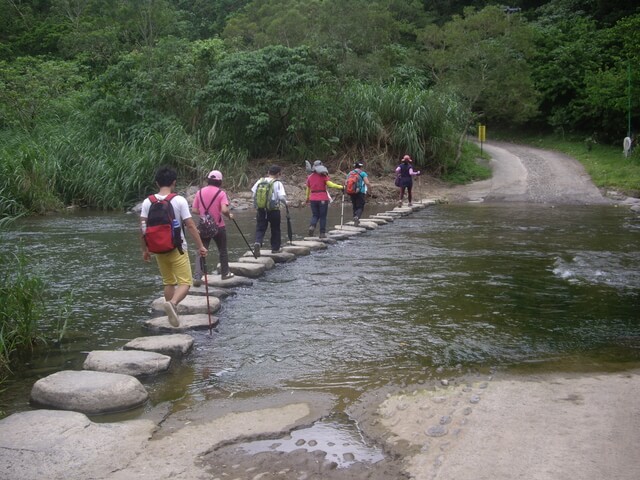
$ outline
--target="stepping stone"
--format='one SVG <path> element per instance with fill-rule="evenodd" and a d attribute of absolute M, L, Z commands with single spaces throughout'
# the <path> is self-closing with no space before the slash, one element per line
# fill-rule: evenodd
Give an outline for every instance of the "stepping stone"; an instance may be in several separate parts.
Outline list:
<path fill-rule="evenodd" d="M 133 376 L 115 373 L 99 372 L 84 370 L 80 371 L 64 370 L 48 376 L 37 381 L 32 388 L 30 399 L 35 405 L 66 410 L 72 410 L 87 414 L 97 414 L 122 411 L 138 407 L 146 402 L 149 396 L 143 385 Z"/>
<path fill-rule="evenodd" d="M 173 327 L 168 321 L 167 317 L 159 317 L 148 320 L 143 323 L 143 326 L 149 330 L 161 333 L 166 332 L 175 333 L 184 332 L 192 330 L 204 330 L 209 329 L 209 315 L 205 313 L 201 314 L 180 315 L 180 325 L 177 327 Z M 211 325 L 213 329 L 219 324 L 219 318 L 212 315 L 211 318 Z"/>
<path fill-rule="evenodd" d="M 328 244 L 333 244 L 337 243 L 337 239 L 328 236 L 322 239 L 318 237 L 304 237 L 304 241 L 308 241 L 321 242 Z"/>
<path fill-rule="evenodd" d="M 335 231 L 336 230 L 343 231 L 346 233 L 354 232 L 358 234 L 360 234 L 365 232 L 368 230 L 364 227 L 356 227 L 352 222 L 349 224 L 345 224 L 341 226 L 339 225 L 334 226 Z"/>
<path fill-rule="evenodd" d="M 380 226 L 381 225 L 385 225 L 389 222 L 380 217 L 370 217 L 364 220 L 364 221 L 368 222 L 372 222 Z"/>
<path fill-rule="evenodd" d="M 323 250 L 328 249 L 327 244 L 323 242 L 319 240 L 298 240 L 293 242 L 293 246 L 300 246 L 308 248 L 312 251 Z"/>
<path fill-rule="evenodd" d="M 373 230 L 378 228 L 378 224 L 372 221 L 368 222 L 365 220 L 361 220 L 358 227 L 356 228 L 363 228 L 367 230 Z M 355 227 L 355 226 L 354 222 L 349 222 L 345 225 L 347 226 L 351 226 Z"/>
<path fill-rule="evenodd" d="M 357 236 L 364 232 L 344 229 L 342 230 L 332 230 L 328 232 L 328 235 L 332 238 L 333 238 L 337 240 L 345 240 L 355 236 Z"/>
<path fill-rule="evenodd" d="M 200 295 L 188 295 L 177 305 L 177 312 L 180 317 L 183 315 L 203 313 L 205 314 L 208 312 L 207 307 L 207 297 Z M 216 297 L 209 297 L 208 303 L 209 303 L 211 313 L 217 312 L 221 306 L 221 300 Z M 163 305 L 166 301 L 163 296 L 152 302 L 151 308 L 155 311 L 164 313 Z M 208 278 L 211 285 L 211 277 Z M 166 315 L 164 318 L 167 319 Z"/>
<path fill-rule="evenodd" d="M 216 297 L 220 299 L 226 298 L 230 296 L 236 295 L 236 292 L 227 288 L 213 287 L 209 283 L 208 293 L 210 297 Z M 192 286 L 189 291 L 189 295 L 206 295 L 207 290 L 204 284 L 204 277 L 203 277 L 201 286 L 197 287 Z M 209 282 L 211 275 L 207 275 Z"/>
<path fill-rule="evenodd" d="M 296 260 L 296 255 L 290 252 L 284 252 L 274 254 L 269 250 L 261 250 L 261 255 L 258 257 L 267 257 L 273 259 L 275 263 L 287 263 Z M 253 257 L 250 251 L 242 255 L 247 258 L 248 256 Z"/>
<path fill-rule="evenodd" d="M 413 213 L 413 209 L 410 207 L 397 207 L 393 209 L 391 213 L 394 213 L 399 214 L 403 216 L 409 215 L 409 214 Z"/>
<path fill-rule="evenodd" d="M 265 264 L 255 263 L 229 262 L 229 270 L 236 276 L 251 278 L 257 278 L 265 274 L 266 268 Z M 220 281 L 225 283 L 220 276 Z M 235 277 L 228 280 L 230 281 L 234 280 Z"/>
<path fill-rule="evenodd" d="M 245 263 L 256 263 L 261 264 L 265 266 L 266 270 L 269 270 L 275 267 L 275 262 L 271 257 L 261 256 L 256 259 L 251 255 L 247 256 L 239 257 L 238 262 Z"/>
<path fill-rule="evenodd" d="M 229 279 L 222 280 L 221 275 L 217 274 L 212 275 L 208 275 L 207 279 L 209 287 L 225 288 L 229 288 L 249 286 L 253 285 L 253 280 L 243 276 L 237 275 L 233 272 L 235 276 Z"/>
<path fill-rule="evenodd" d="M 297 256 L 305 256 L 310 254 L 311 253 L 311 249 L 307 247 L 303 246 L 293 245 L 284 245 L 283 244 L 282 249 L 284 252 L 293 254 Z"/>
<path fill-rule="evenodd" d="M 187 354 L 193 348 L 194 340 L 192 336 L 185 334 L 172 334 L 170 335 L 160 335 L 140 337 L 133 339 L 123 346 L 123 350 L 136 350 L 159 353 L 175 357 L 179 357 Z M 208 328 L 208 319 L 207 326 Z M 213 325 L 213 317 L 212 318 Z"/>
<path fill-rule="evenodd" d="M 170 365 L 171 357 L 160 353 L 134 350 L 123 351 L 103 350 L 94 350 L 89 353 L 83 364 L 83 369 L 88 370 L 115 373 L 136 376 L 153 375 L 162 372 L 167 371 Z"/>
<path fill-rule="evenodd" d="M 380 214 L 376 214 L 375 217 L 378 218 L 379 218 L 389 223 L 391 223 L 395 220 L 395 216 L 391 215 Z"/>

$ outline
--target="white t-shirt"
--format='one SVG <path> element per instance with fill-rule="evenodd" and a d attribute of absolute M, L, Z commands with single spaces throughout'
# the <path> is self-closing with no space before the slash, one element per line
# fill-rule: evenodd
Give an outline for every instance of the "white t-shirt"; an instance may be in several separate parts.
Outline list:
<path fill-rule="evenodd" d="M 184 251 L 187 251 L 187 247 L 186 236 L 183 224 L 184 220 L 192 217 L 187 200 L 183 197 L 177 194 L 170 202 L 173 208 L 175 217 L 180 223 L 183 229 L 182 238 L 182 246 Z M 148 197 L 143 200 L 140 217 L 146 219 L 148 215 L 151 204 L 151 202 Z M 155 194 L 155 197 L 159 200 L 165 199 L 167 195 L 163 195 Z"/>

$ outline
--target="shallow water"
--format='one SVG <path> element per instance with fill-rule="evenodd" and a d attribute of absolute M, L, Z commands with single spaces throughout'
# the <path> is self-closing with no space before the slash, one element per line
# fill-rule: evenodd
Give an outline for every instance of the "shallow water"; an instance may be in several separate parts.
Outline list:
<path fill-rule="evenodd" d="M 176 410 L 205 398 L 254 396 L 285 389 L 321 390 L 337 396 L 339 411 L 365 391 L 387 384 L 411 384 L 445 376 L 492 369 L 543 370 L 616 370 L 638 365 L 640 355 L 640 219 L 624 209 L 605 206 L 564 207 L 472 204 L 435 206 L 291 263 L 280 265 L 224 301 L 215 332 L 195 332 L 196 348 L 166 375 L 143 381 L 152 396 L 147 408 L 169 400 Z M 37 379 L 62 369 L 81 369 L 87 350 L 120 347 L 130 339 L 147 334 L 140 325 L 151 316 L 150 302 L 162 294 L 156 265 L 143 263 L 139 251 L 135 215 L 82 212 L 62 216 L 27 219 L 1 235 L 5 245 L 20 245 L 33 261 L 33 269 L 45 278 L 54 297 L 48 303 L 45 329 L 53 325 L 62 300 L 55 297 L 73 291 L 74 306 L 67 336 L 61 347 L 40 348 L 6 385 L 0 406 L 7 414 L 27 409 L 30 388 Z M 231 261 L 247 251 L 243 240 L 232 223 L 229 228 Z M 308 210 L 291 210 L 294 231 L 302 237 L 309 219 Z M 237 212 L 237 221 L 250 242 L 253 234 L 253 213 Z M 330 211 L 330 225 L 340 222 L 340 208 Z M 127 413 L 126 418 L 136 418 L 144 409 Z M 384 209 L 367 206 L 368 213 Z M 283 214 L 283 237 L 287 231 Z"/>

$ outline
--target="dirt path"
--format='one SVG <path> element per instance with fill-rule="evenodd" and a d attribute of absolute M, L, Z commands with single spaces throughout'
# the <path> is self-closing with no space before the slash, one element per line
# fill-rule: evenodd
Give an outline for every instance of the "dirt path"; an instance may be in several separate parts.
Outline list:
<path fill-rule="evenodd" d="M 525 146 L 505 143 L 491 142 L 482 147 L 493 157 L 490 163 L 493 173 L 492 179 L 467 185 L 449 188 L 435 185 L 430 189 L 430 194 L 447 197 L 451 202 L 469 201 L 486 202 L 517 202 L 563 204 L 604 204 L 612 202 L 604 197 L 593 184 L 581 164 L 576 160 L 561 153 L 543 150 Z"/>

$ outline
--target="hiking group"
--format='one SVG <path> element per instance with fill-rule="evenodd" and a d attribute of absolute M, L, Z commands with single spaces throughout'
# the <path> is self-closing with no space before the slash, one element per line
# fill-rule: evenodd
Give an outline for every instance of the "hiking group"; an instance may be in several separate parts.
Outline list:
<path fill-rule="evenodd" d="M 140 214 L 141 242 L 143 261 L 150 261 L 151 253 L 155 255 L 162 280 L 165 301 L 163 308 L 171 325 L 177 328 L 180 324 L 177 306 L 187 295 L 192 285 L 201 286 L 203 273 L 207 282 L 206 258 L 211 241 L 215 241 L 219 254 L 219 273 L 223 281 L 234 277 L 229 267 L 226 227 L 224 217 L 232 220 L 237 225 L 229 207 L 229 198 L 222 188 L 223 174 L 218 170 L 212 170 L 206 177 L 207 185 L 199 189 L 190 208 L 186 198 L 175 193 L 177 174 L 175 169 L 163 165 L 157 171 L 155 177 L 158 192 L 144 199 Z M 357 161 L 346 177 L 344 186 L 331 181 L 327 168 L 317 159 L 312 166 L 307 168 L 309 174 L 306 181 L 306 204 L 310 205 L 312 215 L 308 229 L 309 237 L 313 235 L 319 223 L 319 238 L 325 239 L 328 207 L 332 200 L 327 188 L 336 189 L 342 191 L 342 206 L 344 210 L 344 194 L 349 195 L 353 209 L 353 224 L 358 226 L 365 206 L 366 195 L 370 194 L 371 184 L 362 161 Z M 256 181 L 251 189 L 253 203 L 256 210 L 256 226 L 253 250 L 247 241 L 248 247 L 256 258 L 260 255 L 266 233 L 269 227 L 271 254 L 282 253 L 281 223 L 281 204 L 287 208 L 288 233 L 290 242 L 292 237 L 286 192 L 281 180 L 282 168 L 277 165 L 271 165 L 266 176 Z M 193 276 L 184 231 L 188 231 L 196 244 L 198 253 Z M 406 176 L 402 167 L 411 161 L 407 154 L 396 171 L 402 178 Z M 406 187 L 411 203 L 411 185 L 401 187 L 400 200 Z M 420 173 L 408 168 L 409 180 Z M 192 214 L 199 216 L 198 224 L 192 219 Z"/>

